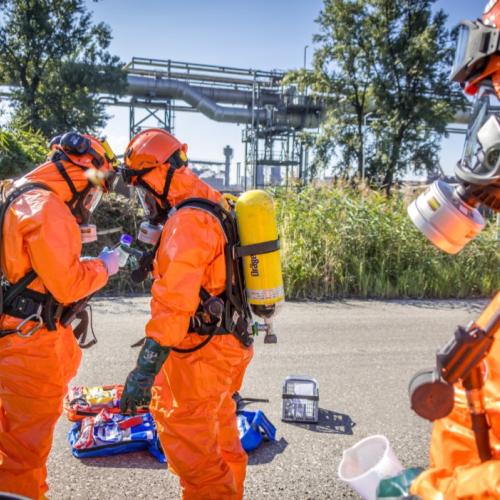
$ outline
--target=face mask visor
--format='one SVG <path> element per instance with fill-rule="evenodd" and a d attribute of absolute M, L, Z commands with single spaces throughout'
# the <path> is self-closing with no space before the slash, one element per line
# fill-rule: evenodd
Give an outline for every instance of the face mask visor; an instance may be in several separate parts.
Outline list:
<path fill-rule="evenodd" d="M 103 191 L 97 188 L 93 188 L 83 197 L 82 204 L 83 208 L 91 215 L 95 210 L 99 204 L 101 200 L 103 195 Z"/>
<path fill-rule="evenodd" d="M 154 195 L 147 189 L 143 186 L 139 185 L 135 185 L 135 190 L 137 197 L 142 208 L 143 209 L 145 218 L 151 221 L 157 221 L 160 214 L 160 208 L 156 199 Z"/>
<path fill-rule="evenodd" d="M 467 168 L 474 162 L 474 158 L 477 151 L 477 136 L 478 132 L 487 119 L 490 109 L 490 96 L 483 92 L 483 95 L 476 100 L 474 104 L 470 119 L 463 150 L 462 157 L 459 163 L 464 167 Z"/>
<path fill-rule="evenodd" d="M 97 230 L 95 225 L 89 223 L 90 218 L 102 199 L 103 191 L 97 188 L 92 188 L 85 192 L 77 202 L 72 211 L 73 214 L 77 220 L 80 228 L 81 238 L 83 244 L 88 244 L 97 240 Z"/>
<path fill-rule="evenodd" d="M 144 216 L 149 219 L 153 216 L 154 212 L 150 195 L 144 187 L 140 186 L 135 186 L 135 192 L 144 213 Z"/>
<path fill-rule="evenodd" d="M 141 223 L 138 235 L 138 240 L 149 245 L 156 245 L 161 235 L 163 226 L 158 220 L 161 214 L 159 207 L 153 194 L 144 187 L 136 184 L 135 191 L 140 204 L 144 212 L 146 220 Z"/>
<path fill-rule="evenodd" d="M 474 140 L 473 149 L 468 156 L 457 166 L 456 173 L 461 179 L 468 183 L 481 185 L 492 183 L 500 178 L 500 118 L 496 115 L 491 115 L 478 131 L 477 136 Z"/>
<path fill-rule="evenodd" d="M 490 95 L 484 95 L 476 105 L 474 117 L 468 130 L 462 157 L 455 170 L 456 177 L 469 184 L 480 185 L 490 184 L 500 179 L 500 106 L 497 98 Z"/>

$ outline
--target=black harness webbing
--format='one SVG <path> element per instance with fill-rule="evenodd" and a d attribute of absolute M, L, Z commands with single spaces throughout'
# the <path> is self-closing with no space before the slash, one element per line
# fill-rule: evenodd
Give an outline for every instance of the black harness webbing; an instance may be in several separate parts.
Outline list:
<path fill-rule="evenodd" d="M 280 243 L 278 238 L 277 240 L 269 241 L 250 245 L 240 246 L 235 248 L 235 252 L 237 257 L 251 256 L 251 255 L 271 253 L 280 249 Z"/>
<path fill-rule="evenodd" d="M 192 208 L 204 211 L 215 217 L 220 224 L 226 239 L 226 244 L 224 248 L 224 254 L 226 266 L 226 274 L 225 291 L 219 297 L 224 303 L 222 317 L 210 317 L 211 321 L 207 323 L 204 319 L 207 315 L 204 305 L 207 301 L 214 298 L 208 291 L 201 287 L 199 292 L 201 301 L 197 313 L 191 318 L 189 332 L 205 336 L 204 340 L 197 345 L 188 349 L 172 348 L 173 352 L 184 353 L 192 353 L 207 345 L 214 336 L 233 334 L 245 345 L 250 345 L 252 340 L 247 331 L 251 320 L 251 314 L 246 298 L 243 282 L 243 273 L 240 260 L 236 258 L 235 250 L 238 246 L 239 240 L 236 222 L 234 215 L 223 208 L 220 204 L 204 198 L 191 198 L 185 200 L 172 209 L 169 216 L 184 208 Z"/>
<path fill-rule="evenodd" d="M 77 197 L 79 193 L 78 192 L 71 178 L 64 167 L 60 161 L 55 161 L 54 164 L 55 164 L 58 171 L 64 179 L 66 182 L 71 191 L 73 197 Z"/>

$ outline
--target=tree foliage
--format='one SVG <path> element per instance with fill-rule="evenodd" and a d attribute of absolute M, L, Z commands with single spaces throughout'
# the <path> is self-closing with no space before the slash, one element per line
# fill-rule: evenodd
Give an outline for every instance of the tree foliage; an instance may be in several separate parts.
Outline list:
<path fill-rule="evenodd" d="M 34 133 L 30 131 L 14 130 L 0 130 L 0 179 L 15 177 L 32 168 L 44 160 L 48 152 L 46 139 L 39 133 Z"/>
<path fill-rule="evenodd" d="M 90 132 L 104 126 L 107 117 L 103 103 L 98 100 L 98 93 L 118 94 L 124 89 L 125 79 L 119 59 L 108 52 L 111 36 L 110 28 L 104 23 L 94 24 L 83 0 L 0 0 L 0 77 L 3 82 L 14 85 L 14 122 L 16 126 L 41 131 L 47 136 L 71 129 Z"/>
<path fill-rule="evenodd" d="M 327 118 L 316 141 L 317 159 L 324 164 L 333 164 L 338 173 L 362 175 L 364 154 L 365 154 L 366 176 L 386 188 L 388 192 L 396 179 L 409 170 L 415 172 L 434 171 L 439 164 L 438 155 L 440 140 L 456 110 L 463 106 L 463 98 L 453 90 L 448 81 L 448 74 L 454 51 L 453 36 L 445 27 L 446 16 L 442 10 L 432 13 L 433 0 L 325 0 L 324 7 L 317 20 L 320 30 L 313 40 L 317 43 L 312 72 L 299 71 L 288 74 L 288 81 L 296 82 L 303 87 L 308 85 L 312 91 L 327 98 Z"/>

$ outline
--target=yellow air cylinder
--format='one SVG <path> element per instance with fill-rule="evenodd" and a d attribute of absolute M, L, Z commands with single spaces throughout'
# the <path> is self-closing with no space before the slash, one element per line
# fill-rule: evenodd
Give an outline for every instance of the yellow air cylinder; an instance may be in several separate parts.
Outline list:
<path fill-rule="evenodd" d="M 284 301 L 284 292 L 281 266 L 280 249 L 267 253 L 243 256 L 243 266 L 247 297 L 253 311 L 258 316 L 265 318 L 271 317 L 276 311 L 277 305 Z M 279 240 L 273 198 L 263 190 L 251 190 L 244 193 L 238 198 L 235 208 L 241 247 Z"/>

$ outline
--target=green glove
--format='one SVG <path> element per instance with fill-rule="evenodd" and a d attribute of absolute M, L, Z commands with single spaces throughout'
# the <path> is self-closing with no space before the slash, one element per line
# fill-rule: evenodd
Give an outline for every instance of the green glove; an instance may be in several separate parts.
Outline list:
<path fill-rule="evenodd" d="M 130 413 L 135 414 L 138 406 L 148 406 L 151 400 L 151 389 L 155 378 L 168 356 L 170 351 L 170 347 L 163 347 L 154 340 L 147 337 L 138 358 L 136 367 L 130 372 L 127 378 L 120 402 L 120 409 L 121 413 Z"/>
<path fill-rule="evenodd" d="M 418 466 L 413 468 L 409 468 L 404 470 L 398 475 L 381 480 L 378 486 L 376 494 L 377 494 L 377 500 L 397 500 L 401 499 L 408 500 L 418 500 L 421 498 L 410 494 L 410 488 L 413 482 L 424 470 Z"/>

